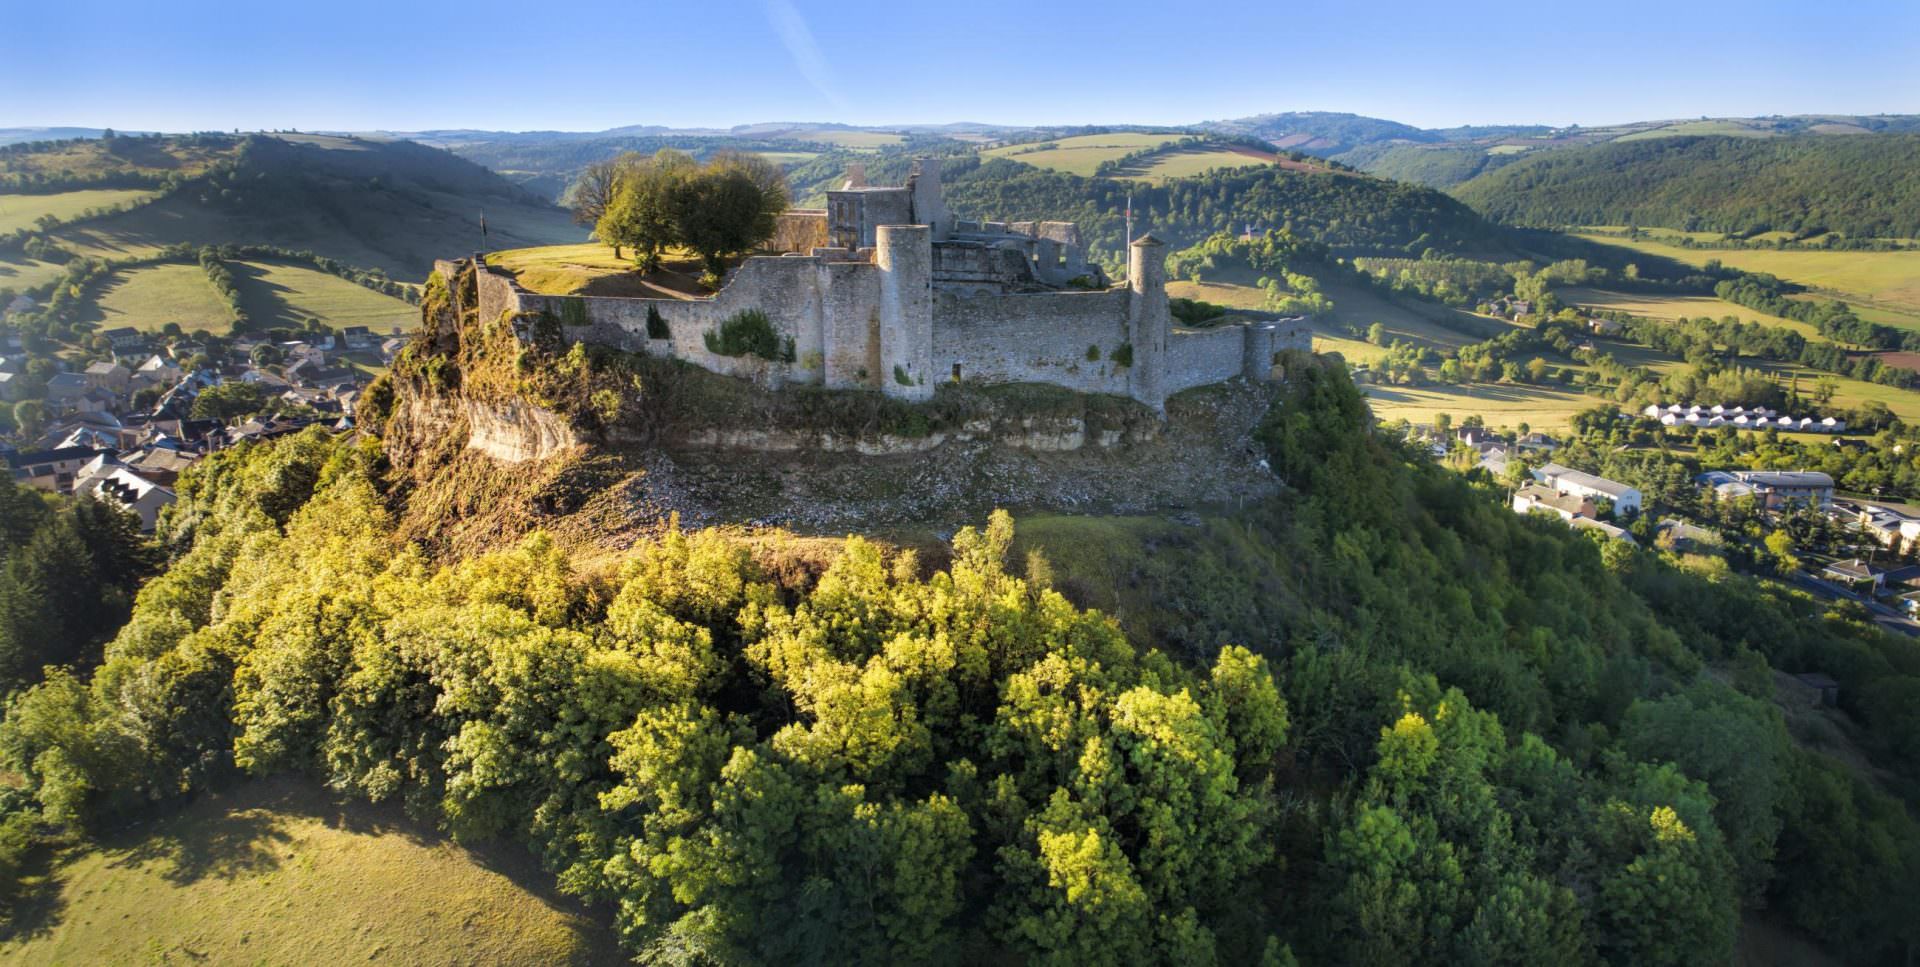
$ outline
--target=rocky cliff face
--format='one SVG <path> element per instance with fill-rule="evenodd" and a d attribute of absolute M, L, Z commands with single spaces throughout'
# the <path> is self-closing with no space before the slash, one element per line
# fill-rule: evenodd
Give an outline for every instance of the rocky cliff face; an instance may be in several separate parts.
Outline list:
<path fill-rule="evenodd" d="M 687 524 L 735 523 L 827 532 L 884 527 L 944 529 L 979 520 L 997 506 L 1022 512 L 1159 513 L 1259 498 L 1278 489 L 1250 437 L 1274 398 L 1272 386 L 1234 382 L 1177 395 L 1163 420 L 1132 401 L 1023 386 L 943 388 L 933 402 L 916 406 L 858 393 L 769 391 L 713 374 L 675 369 L 668 360 L 594 360 L 502 344 L 484 347 L 469 320 L 455 326 L 442 318 L 395 374 L 395 402 L 382 434 L 403 529 L 420 540 L 461 552 L 507 543 L 536 527 L 572 543 L 623 545 L 676 513 Z M 577 388 L 555 372 L 578 372 Z"/>

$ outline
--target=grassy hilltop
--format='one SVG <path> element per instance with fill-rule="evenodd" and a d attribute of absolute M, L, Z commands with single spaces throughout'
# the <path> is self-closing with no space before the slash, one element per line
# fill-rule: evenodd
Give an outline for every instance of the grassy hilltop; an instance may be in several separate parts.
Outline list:
<path fill-rule="evenodd" d="M 610 932 L 597 917 L 552 892 L 549 878 L 522 852 L 509 849 L 466 850 L 395 810 L 336 798 L 301 780 L 278 778 L 245 783 L 61 856 L 14 910 L 12 928 L 0 942 L 0 960 L 23 964 L 234 962 L 261 963 L 375 963 L 541 965 L 613 963 L 622 959 Z"/>

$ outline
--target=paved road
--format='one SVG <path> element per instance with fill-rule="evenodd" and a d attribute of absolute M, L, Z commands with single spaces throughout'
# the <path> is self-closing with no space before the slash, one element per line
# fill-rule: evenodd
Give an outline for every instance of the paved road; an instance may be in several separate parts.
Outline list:
<path fill-rule="evenodd" d="M 1792 579 L 1793 584 L 1818 596 L 1830 600 L 1843 599 L 1855 601 L 1865 606 L 1877 623 L 1887 630 L 1915 637 L 1920 637 L 1920 625 L 1897 610 L 1877 601 L 1865 598 L 1842 586 L 1813 576 L 1805 572 L 1797 572 Z"/>

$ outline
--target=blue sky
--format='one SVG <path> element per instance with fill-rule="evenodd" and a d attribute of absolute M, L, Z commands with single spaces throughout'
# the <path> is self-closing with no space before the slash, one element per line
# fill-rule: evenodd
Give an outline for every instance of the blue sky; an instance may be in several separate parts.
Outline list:
<path fill-rule="evenodd" d="M 1287 0 L 1073 4 L 1036 0 L 941 3 L 781 0 L 586 3 L 234 0 L 6 0 L 4 58 L 0 58 L 0 125 L 76 125 L 147 129 L 599 129 L 628 124 L 719 126 L 769 120 L 821 120 L 865 124 L 974 120 L 1003 123 L 1177 123 L 1286 110 L 1351 111 L 1430 127 L 1470 123 L 1599 123 L 1671 117 L 1811 113 L 1920 113 L 1920 0 L 1690 2 L 1626 0 L 1586 4 Z"/>

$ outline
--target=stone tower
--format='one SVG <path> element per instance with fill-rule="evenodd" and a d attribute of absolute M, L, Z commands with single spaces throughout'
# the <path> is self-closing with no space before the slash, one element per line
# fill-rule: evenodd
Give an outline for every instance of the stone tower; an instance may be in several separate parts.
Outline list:
<path fill-rule="evenodd" d="M 911 400 L 931 399 L 935 386 L 932 370 L 932 229 L 924 225 L 881 225 L 876 227 L 874 260 L 879 272 L 879 380 L 885 394 Z"/>
<path fill-rule="evenodd" d="M 1130 249 L 1129 276 L 1130 295 L 1127 324 L 1127 337 L 1133 355 L 1128 375 L 1130 396 L 1164 413 L 1167 354 L 1171 323 L 1166 288 L 1164 243 L 1149 234 L 1132 242 Z"/>
<path fill-rule="evenodd" d="M 952 222 L 944 203 L 940 161 L 935 158 L 921 158 L 914 162 L 908 185 L 912 196 L 913 222 L 930 227 L 933 241 L 945 241 L 950 234 Z"/>

